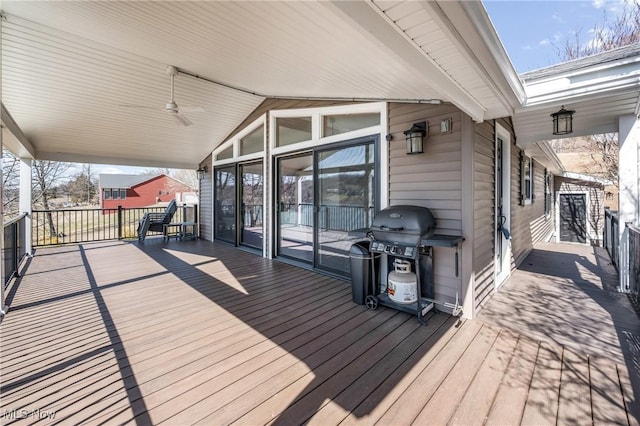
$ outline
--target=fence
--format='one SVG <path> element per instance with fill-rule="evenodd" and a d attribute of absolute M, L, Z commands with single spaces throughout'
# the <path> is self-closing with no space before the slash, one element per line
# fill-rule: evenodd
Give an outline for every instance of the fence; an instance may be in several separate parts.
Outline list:
<path fill-rule="evenodd" d="M 611 259 L 613 265 L 618 269 L 619 255 L 619 224 L 617 214 L 605 208 L 605 222 L 603 239 L 605 247 Z"/>
<path fill-rule="evenodd" d="M 120 206 L 115 209 L 73 209 L 51 210 L 32 210 L 32 238 L 33 246 L 41 246 L 110 240 L 115 239 L 137 238 L 137 231 L 138 223 L 146 212 L 163 212 L 165 207 L 135 208 L 124 208 Z M 197 222 L 197 206 L 183 206 L 177 210 L 171 222 Z"/>
<path fill-rule="evenodd" d="M 25 232 L 26 214 L 24 214 L 4 224 L 4 244 L 2 254 L 4 265 L 4 280 L 3 284 L 6 288 L 12 278 L 18 275 L 18 269 L 22 260 L 26 255 Z"/>
<path fill-rule="evenodd" d="M 369 212 L 365 214 L 366 207 L 360 206 L 330 205 L 320 205 L 318 212 L 318 227 L 323 230 L 342 231 L 349 231 L 355 229 L 365 228 L 369 226 L 373 217 L 374 211 L 373 207 L 368 208 Z M 280 215 L 282 224 L 296 225 L 301 226 L 313 226 L 314 214 L 314 204 L 306 203 L 299 204 L 282 204 Z"/>

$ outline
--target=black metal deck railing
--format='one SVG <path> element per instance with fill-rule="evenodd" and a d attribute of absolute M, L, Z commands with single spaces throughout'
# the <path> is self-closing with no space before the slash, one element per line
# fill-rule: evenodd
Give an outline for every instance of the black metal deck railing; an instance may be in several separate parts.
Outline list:
<path fill-rule="evenodd" d="M 608 209 L 605 209 L 605 222 L 603 239 L 604 245 L 611 259 L 613 265 L 618 269 L 619 259 L 619 223 L 617 214 Z"/>
<path fill-rule="evenodd" d="M 629 247 L 629 291 L 638 301 L 638 297 L 640 294 L 640 228 L 632 225 L 627 224 L 626 226 L 628 231 Z"/>
<path fill-rule="evenodd" d="M 4 224 L 4 243 L 2 252 L 2 256 L 4 264 L 4 269 L 3 284 L 6 288 L 12 278 L 18 275 L 19 266 L 26 254 L 26 239 L 25 226 L 27 214 L 24 214 Z"/>
<path fill-rule="evenodd" d="M 50 210 L 32 210 L 32 241 L 34 247 L 62 244 L 88 242 L 118 239 L 137 238 L 137 230 L 140 219 L 148 212 L 163 212 L 165 207 L 125 208 L 120 206 L 113 209 L 72 209 Z M 171 222 L 197 222 L 197 206 L 180 206 L 174 216 Z"/>

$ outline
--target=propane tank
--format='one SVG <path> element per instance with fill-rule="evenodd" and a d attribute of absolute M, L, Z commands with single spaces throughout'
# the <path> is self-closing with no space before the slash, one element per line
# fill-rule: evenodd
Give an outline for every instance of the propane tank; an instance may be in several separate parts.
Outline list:
<path fill-rule="evenodd" d="M 388 276 L 388 286 L 387 290 L 389 297 L 393 302 L 401 304 L 409 304 L 417 302 L 417 279 L 416 274 L 411 271 L 411 265 L 409 261 L 398 259 L 394 260 L 394 271 L 391 271 Z"/>

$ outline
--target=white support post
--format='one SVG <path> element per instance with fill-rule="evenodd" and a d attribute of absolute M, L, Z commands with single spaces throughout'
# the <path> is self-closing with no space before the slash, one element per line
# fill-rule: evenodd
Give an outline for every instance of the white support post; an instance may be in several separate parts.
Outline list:
<path fill-rule="evenodd" d="M 296 176 L 297 182 L 297 221 L 296 226 L 300 226 L 302 224 L 302 220 L 303 216 L 302 209 L 303 209 L 302 204 L 303 180 L 301 176 L 297 177 Z"/>
<path fill-rule="evenodd" d="M 25 222 L 25 253 L 30 256 L 32 255 L 32 160 L 28 158 L 20 158 L 20 178 L 19 203 L 20 213 L 22 214 L 26 213 Z"/>
<path fill-rule="evenodd" d="M 620 291 L 629 291 L 629 260 L 628 231 L 625 224 L 630 222 L 636 226 L 640 225 L 640 150 L 640 123 L 635 115 L 619 117 L 619 205 L 618 210 L 619 236 L 619 257 Z"/>
<path fill-rule="evenodd" d="M 0 316 L 3 317 L 7 313 L 8 309 L 5 304 L 5 284 L 4 279 L 5 275 L 4 268 L 4 259 L 0 257 Z M 4 188 L 0 188 L 0 210 L 0 221 L 2 225 L 0 228 L 0 253 L 4 253 L 4 221 L 3 202 L 3 198 L 2 194 Z M 3 146 L 3 133 L 0 129 L 0 152 L 2 152 Z M 2 169 L 0 167 L 0 182 L 3 182 Z"/>

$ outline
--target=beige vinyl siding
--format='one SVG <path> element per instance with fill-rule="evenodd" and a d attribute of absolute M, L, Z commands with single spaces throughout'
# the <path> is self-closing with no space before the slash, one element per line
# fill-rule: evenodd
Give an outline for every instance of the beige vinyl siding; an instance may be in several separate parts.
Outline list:
<path fill-rule="evenodd" d="M 405 204 L 422 206 L 430 209 L 437 223 L 437 234 L 461 235 L 462 225 L 461 205 L 462 201 L 461 156 L 461 127 L 462 113 L 451 104 L 435 105 L 426 105 L 391 103 L 389 107 L 389 122 L 390 132 L 393 138 L 389 144 L 389 205 Z M 461 279 L 455 276 L 455 249 L 436 247 L 434 251 L 434 276 L 435 298 L 453 302 L 457 293 L 461 295 Z M 429 136 L 424 145 L 424 153 L 415 155 L 407 155 L 404 132 L 416 122 L 429 121 Z M 453 130 L 450 134 L 440 134 L 440 120 L 451 117 Z"/>
<path fill-rule="evenodd" d="M 213 216 L 213 178 L 212 157 L 210 154 L 200 165 L 201 168 L 207 167 L 207 172 L 204 177 L 200 182 L 200 191 L 199 195 L 200 201 L 199 209 L 200 225 L 200 238 L 210 241 L 213 241 L 213 226 L 212 222 Z"/>
<path fill-rule="evenodd" d="M 473 269 L 474 273 L 474 307 L 477 311 L 490 297 L 494 293 L 495 285 L 495 272 L 494 257 L 496 228 L 495 223 L 495 121 L 491 121 L 475 125 L 474 162 L 474 181 L 473 185 L 474 211 Z M 505 126 L 508 130 L 511 126 Z"/>
<path fill-rule="evenodd" d="M 537 242 L 549 239 L 553 232 L 553 215 L 545 216 L 544 207 L 544 166 L 534 159 L 534 186 L 533 191 L 534 197 L 531 204 L 525 205 L 520 205 L 518 200 L 520 188 L 520 171 L 519 148 L 514 148 L 511 157 L 512 163 L 511 167 L 512 175 L 511 200 L 512 265 L 512 269 L 518 266 L 531 251 Z"/>

